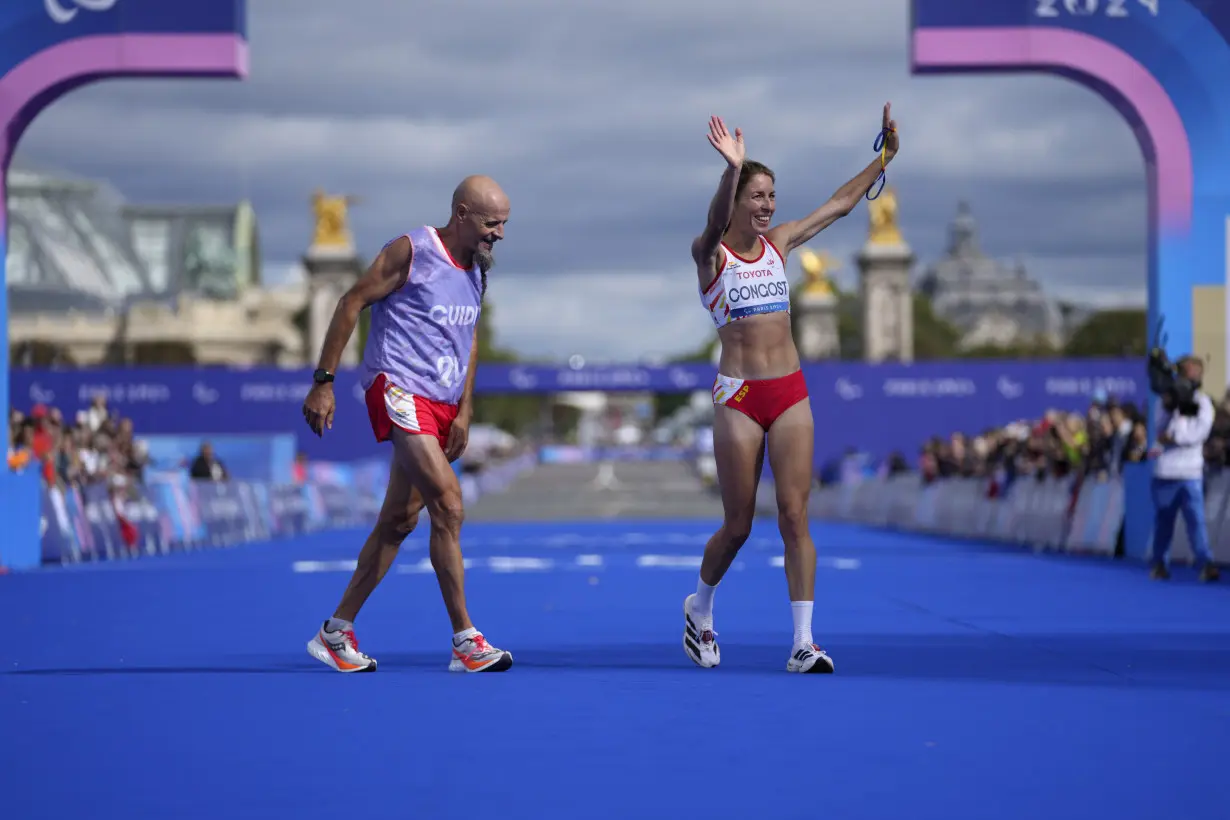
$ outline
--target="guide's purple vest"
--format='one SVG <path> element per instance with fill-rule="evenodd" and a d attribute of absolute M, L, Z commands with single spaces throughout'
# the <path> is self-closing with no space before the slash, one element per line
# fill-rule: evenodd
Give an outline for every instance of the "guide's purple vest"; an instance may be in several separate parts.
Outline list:
<path fill-rule="evenodd" d="M 396 386 L 414 395 L 449 404 L 459 403 L 464 387 L 475 329 L 481 310 L 481 272 L 476 264 L 468 271 L 455 264 L 433 227 L 425 226 L 409 232 L 413 253 L 410 273 L 407 283 L 370 307 L 370 324 L 364 353 L 362 383 L 366 390 L 381 372 Z"/>

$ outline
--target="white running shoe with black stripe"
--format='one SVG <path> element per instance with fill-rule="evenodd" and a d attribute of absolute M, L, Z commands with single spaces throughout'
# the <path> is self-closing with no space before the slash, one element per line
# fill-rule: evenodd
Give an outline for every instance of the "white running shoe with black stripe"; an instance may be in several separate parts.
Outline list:
<path fill-rule="evenodd" d="M 713 617 L 700 618 L 693 615 L 692 606 L 696 595 L 691 593 L 684 601 L 685 628 L 683 643 L 685 652 L 694 663 L 703 668 L 714 668 L 720 664 L 720 652 L 716 639 L 717 634 L 713 629 Z"/>
<path fill-rule="evenodd" d="M 834 673 L 834 667 L 832 659 L 819 647 L 813 644 L 798 644 L 793 650 L 787 665 L 787 671 L 801 673 Z"/>
<path fill-rule="evenodd" d="M 341 672 L 374 672 L 377 668 L 376 660 L 359 651 L 353 629 L 329 631 L 327 619 L 307 646 L 308 653 L 329 667 Z"/>

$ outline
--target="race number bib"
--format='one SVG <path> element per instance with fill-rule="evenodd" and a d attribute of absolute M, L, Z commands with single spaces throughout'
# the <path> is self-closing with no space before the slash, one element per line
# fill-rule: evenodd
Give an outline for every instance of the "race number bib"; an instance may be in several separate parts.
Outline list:
<path fill-rule="evenodd" d="M 456 357 L 444 356 L 438 358 L 436 362 L 437 374 L 437 379 L 440 384 L 446 388 L 450 388 L 461 382 L 463 378 L 463 373 L 459 361 Z"/>

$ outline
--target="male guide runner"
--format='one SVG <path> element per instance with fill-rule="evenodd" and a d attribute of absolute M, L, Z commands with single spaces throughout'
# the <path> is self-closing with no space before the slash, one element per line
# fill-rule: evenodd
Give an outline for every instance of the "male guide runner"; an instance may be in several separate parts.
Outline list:
<path fill-rule="evenodd" d="M 784 542 L 784 564 L 794 623 L 794 641 L 787 665 L 788 672 L 833 672 L 833 661 L 812 640 L 816 554 L 809 530 L 807 509 L 812 477 L 814 426 L 809 398 L 790 324 L 790 288 L 785 272 L 788 254 L 855 209 L 900 147 L 889 103 L 882 109 L 882 155 L 836 191 L 825 204 L 802 219 L 770 227 L 775 211 L 775 174 L 763 164 L 747 159 L 741 129 L 731 136 L 721 118 L 711 117 L 708 141 L 728 163 L 709 209 L 705 231 L 691 243 L 701 301 L 716 326 L 721 345 L 720 369 L 713 386 L 715 459 L 724 512 L 723 524 L 706 544 L 696 592 L 684 599 L 684 653 L 704 669 L 719 666 L 721 656 L 713 627 L 713 594 L 750 533 L 766 445 L 775 483 L 779 530 Z"/>
<path fill-rule="evenodd" d="M 492 178 L 475 176 L 464 179 L 454 192 L 450 219 L 444 228 L 420 227 L 387 243 L 364 275 L 340 299 L 327 331 L 313 385 L 302 407 L 305 420 L 318 437 L 334 424 L 335 400 L 332 383 L 342 353 L 364 308 L 372 309 L 362 368 L 369 419 L 378 442 L 391 441 L 393 452 L 385 498 L 377 520 L 358 557 L 357 566 L 333 616 L 325 621 L 306 647 L 312 656 L 341 673 L 376 671 L 377 661 L 359 650 L 353 627 L 360 610 L 393 563 L 404 540 L 414 529 L 424 507 L 430 518 L 429 555 L 454 632 L 449 670 L 466 672 L 503 671 L 512 666 L 512 653 L 491 646 L 469 618 L 464 591 L 464 568 L 459 539 L 464 513 L 460 484 L 450 465 L 465 451 L 473 408 L 472 398 L 477 350 L 477 328 L 495 243 L 502 240 L 509 215 L 509 199 Z"/>

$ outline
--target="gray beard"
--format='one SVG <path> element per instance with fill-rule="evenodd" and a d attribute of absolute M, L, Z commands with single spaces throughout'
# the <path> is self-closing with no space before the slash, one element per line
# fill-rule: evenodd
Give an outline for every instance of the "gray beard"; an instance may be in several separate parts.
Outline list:
<path fill-rule="evenodd" d="M 477 250 L 474 254 L 474 258 L 480 268 L 480 272 L 485 274 L 493 267 L 495 262 L 493 254 L 487 251 Z"/>

